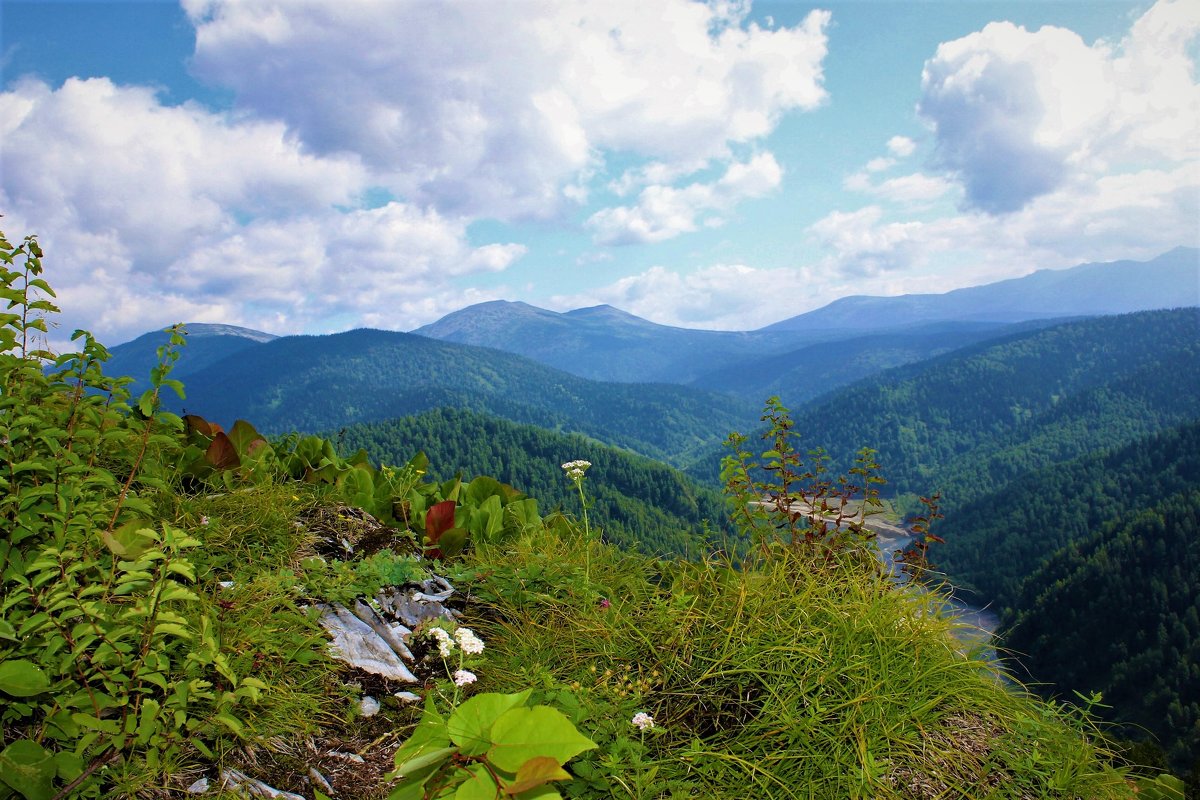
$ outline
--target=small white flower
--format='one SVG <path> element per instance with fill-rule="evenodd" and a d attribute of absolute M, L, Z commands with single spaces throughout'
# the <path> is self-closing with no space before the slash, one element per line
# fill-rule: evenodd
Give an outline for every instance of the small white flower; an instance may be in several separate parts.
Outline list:
<path fill-rule="evenodd" d="M 473 673 L 467 670 L 460 669 L 455 672 L 453 678 L 455 685 L 461 687 L 474 683 L 477 679 L 477 676 Z"/>
<path fill-rule="evenodd" d="M 484 643 L 471 629 L 463 627 L 458 627 L 454 633 L 454 637 L 458 644 L 462 649 L 464 653 L 471 655 L 482 653 L 484 649 Z"/>
<path fill-rule="evenodd" d="M 644 712 L 639 712 L 631 719 L 631 724 L 643 731 L 655 727 L 655 723 L 653 717 Z"/>
<path fill-rule="evenodd" d="M 581 481 L 587 469 L 592 466 L 591 462 L 584 460 L 574 460 L 561 465 L 568 478 L 574 481 Z"/>
<path fill-rule="evenodd" d="M 441 628 L 435 627 L 429 629 L 428 636 L 436 641 L 441 658 L 446 658 L 450 656 L 453 650 L 454 645 L 454 641 L 448 632 Z"/>

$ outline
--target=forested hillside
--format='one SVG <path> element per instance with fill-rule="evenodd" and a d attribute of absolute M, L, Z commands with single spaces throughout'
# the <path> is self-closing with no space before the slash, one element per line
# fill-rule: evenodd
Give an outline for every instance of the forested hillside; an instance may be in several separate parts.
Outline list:
<path fill-rule="evenodd" d="M 836 458 L 844 461 L 861 446 L 875 447 L 890 483 L 884 490 L 896 493 L 926 493 L 940 489 L 947 508 L 957 508 L 1029 472 L 1098 450 L 1115 448 L 1168 427 L 1200 417 L 1200 309 L 1191 308 L 1088 319 L 981 344 L 914 365 L 893 369 L 799 409 L 795 421 L 811 446 L 823 446 Z"/>
<path fill-rule="evenodd" d="M 1067 544 L 1085 541 L 1104 525 L 1124 515 L 1156 506 L 1163 498 L 1200 487 L 1200 423 L 1193 422 L 1139 440 L 1115 451 L 1090 453 L 1069 462 L 1031 472 L 949 514 L 937 527 L 946 541 L 938 559 L 959 585 L 977 589 L 981 598 L 1000 609 L 1015 606 L 1024 580 L 1041 566 L 1048 556 Z"/>
<path fill-rule="evenodd" d="M 1157 735 L 1178 769 L 1200 765 L 1200 488 L 1169 495 L 1146 509 L 1132 509 L 1084 540 L 1059 550 L 1025 582 L 1016 601 L 1016 612 L 1006 616 L 1007 643 L 1036 680 L 1051 682 L 1060 691 L 1101 691 L 1115 718 L 1130 722 Z"/>
<path fill-rule="evenodd" d="M 696 387 L 729 393 L 757 403 L 770 396 L 778 396 L 787 405 L 796 406 L 888 369 L 923 361 L 983 341 L 1059 324 L 1062 320 L 1038 320 L 1011 324 L 980 322 L 940 322 L 923 324 L 886 332 L 841 337 L 809 344 L 795 350 L 767 355 L 760 354 L 707 372 L 689 384 Z"/>
<path fill-rule="evenodd" d="M 589 460 L 590 519 L 603 530 L 605 539 L 629 547 L 636 546 L 651 554 L 696 556 L 722 545 L 728 526 L 723 497 L 716 490 L 698 485 L 681 473 L 658 462 L 608 446 L 579 435 L 562 434 L 460 409 L 440 409 L 405 418 L 350 426 L 340 434 L 343 450 L 363 448 L 376 463 L 405 463 L 417 450 L 426 452 L 438 479 L 449 479 L 458 471 L 466 478 L 488 474 L 540 500 L 543 513 L 559 508 L 578 517 L 581 499 L 563 473 L 561 463 L 578 459 Z"/>
<path fill-rule="evenodd" d="M 736 399 L 677 386 L 603 383 L 582 379 L 511 354 L 405 334 L 373 330 L 358 330 L 336 335 L 284 337 L 247 350 L 190 375 L 185 409 L 227 424 L 238 418 L 253 419 L 263 432 L 335 430 L 345 425 L 393 418 L 441 407 L 465 408 L 547 428 L 579 433 L 671 463 L 686 461 L 692 451 L 718 441 L 729 430 L 745 423 L 746 407 Z"/>

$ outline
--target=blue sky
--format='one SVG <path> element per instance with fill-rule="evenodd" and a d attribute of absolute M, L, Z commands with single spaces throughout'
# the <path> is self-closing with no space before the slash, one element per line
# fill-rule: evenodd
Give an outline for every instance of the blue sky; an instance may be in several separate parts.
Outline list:
<path fill-rule="evenodd" d="M 48 277 L 60 294 L 64 328 L 87 327 L 112 344 L 178 320 L 234 323 L 277 333 L 324 332 L 362 326 L 409 330 L 473 302 L 508 298 L 559 310 L 607 302 L 658 323 L 750 330 L 848 295 L 939 291 L 1091 261 L 1144 258 L 1200 240 L 1200 89 L 1196 81 L 1200 2 L 837 2 L 822 4 L 671 0 L 644 2 L 499 0 L 446 3 L 186 0 L 182 2 L 5 2 L 0 7 L 0 224 L 9 236 L 38 233 L 48 253 Z"/>

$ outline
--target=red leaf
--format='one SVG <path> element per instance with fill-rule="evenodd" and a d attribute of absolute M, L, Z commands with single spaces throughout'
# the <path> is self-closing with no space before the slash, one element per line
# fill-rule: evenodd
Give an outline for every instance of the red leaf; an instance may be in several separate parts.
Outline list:
<path fill-rule="evenodd" d="M 216 470 L 232 469 L 240 466 L 240 460 L 232 442 L 224 432 L 218 431 L 206 451 L 205 458 Z"/>
<path fill-rule="evenodd" d="M 454 526 L 456 502 L 452 500 L 447 500 L 435 504 L 429 508 L 426 515 L 425 528 L 426 535 L 431 543 L 435 544 L 443 533 Z"/>
<path fill-rule="evenodd" d="M 188 433 L 198 433 L 206 438 L 213 438 L 218 433 L 222 432 L 221 426 L 215 423 L 211 423 L 198 415 L 188 414 L 183 417 Z"/>

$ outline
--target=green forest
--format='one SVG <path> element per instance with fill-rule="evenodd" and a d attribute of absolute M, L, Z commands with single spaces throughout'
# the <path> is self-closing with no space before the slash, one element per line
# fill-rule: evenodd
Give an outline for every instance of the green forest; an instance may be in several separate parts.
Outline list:
<path fill-rule="evenodd" d="M 336 435 L 344 451 L 351 452 L 362 447 L 376 463 L 401 463 L 420 450 L 429 456 L 435 476 L 445 480 L 461 472 L 465 478 L 488 474 L 538 499 L 545 511 L 560 509 L 578 516 L 581 504 L 572 484 L 564 478 L 560 464 L 580 458 L 592 462 L 591 519 L 602 528 L 605 540 L 653 554 L 696 557 L 722 546 L 729 530 L 724 500 L 719 491 L 700 485 L 678 471 L 656 461 L 577 435 L 562 434 L 465 410 L 441 409 L 395 420 L 349 426 Z"/>
<path fill-rule="evenodd" d="M 1005 617 L 1005 642 L 1035 681 L 1050 682 L 1063 691 L 1101 692 L 1114 718 L 1131 725 L 1127 734 L 1139 739 L 1147 731 L 1157 736 L 1177 769 L 1200 767 L 1200 618 L 1200 490 L 1193 481 L 1193 489 L 1167 495 L 1145 507 L 1133 505 L 1090 535 L 1057 551 L 1024 582 L 1013 608 Z"/>

